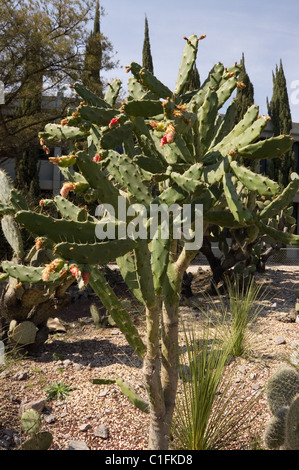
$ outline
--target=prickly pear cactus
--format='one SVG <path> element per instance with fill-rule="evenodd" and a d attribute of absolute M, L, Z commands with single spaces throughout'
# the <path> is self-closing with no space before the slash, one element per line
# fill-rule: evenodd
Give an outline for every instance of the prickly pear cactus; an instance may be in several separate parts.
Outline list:
<path fill-rule="evenodd" d="M 60 196 L 52 201 L 41 201 L 41 214 L 21 208 L 15 214 L 15 220 L 37 237 L 46 237 L 52 244 L 52 253 L 63 262 L 32 273 L 35 279 L 39 276 L 45 284 L 51 282 L 51 275 L 60 277 L 64 270 L 73 274 L 84 285 L 87 271 L 90 285 L 101 300 L 106 309 L 138 356 L 144 361 L 144 371 L 150 406 L 150 448 L 164 449 L 168 446 L 172 415 L 176 396 L 178 353 L 178 319 L 179 299 L 183 276 L 201 244 L 195 237 L 202 232 L 206 237 L 215 225 L 223 228 L 248 229 L 254 238 L 254 231 L 261 231 L 270 237 L 292 245 L 299 245 L 299 235 L 284 232 L 269 224 L 269 211 L 261 213 L 247 196 L 250 191 L 278 206 L 282 187 L 263 175 L 244 167 L 241 161 L 245 158 L 257 163 L 262 159 L 280 157 L 292 147 L 292 139 L 288 135 L 259 140 L 270 118 L 260 115 L 258 106 L 252 105 L 238 124 L 234 126 L 233 103 L 223 115 L 223 106 L 237 87 L 244 85 L 237 80 L 241 68 L 236 64 L 226 69 L 220 62 L 214 66 L 201 88 L 185 95 L 183 91 L 194 66 L 200 41 L 205 37 L 193 35 L 185 39 L 183 55 L 173 92 L 152 74 L 133 61 L 127 69 L 129 95 L 120 108 L 113 107 L 119 86 L 112 87 L 104 99 L 98 97 L 77 82 L 72 87 L 81 100 L 76 109 L 59 123 L 48 123 L 40 134 L 41 143 L 46 152 L 51 145 L 69 146 L 67 153 L 49 161 L 59 167 L 66 181 L 61 190 Z M 130 312 L 121 302 L 101 272 L 99 266 L 115 259 L 122 275 L 135 297 L 143 303 L 146 313 L 147 345 L 143 340 L 131 317 Z M 152 234 L 151 223 L 137 224 L 131 210 L 141 206 L 141 218 L 157 207 L 183 209 L 186 204 L 191 210 L 190 223 L 183 237 L 178 239 L 174 224 L 175 217 L 170 218 L 168 238 L 163 236 L 163 224 L 160 220 Z M 18 266 L 3 264 L 3 270 L 8 273 L 14 272 L 26 279 L 29 273 Z M 87 202 L 84 210 L 69 202 L 69 196 L 77 194 Z M 54 218 L 48 211 L 49 204 L 54 204 L 60 216 Z M 198 228 L 197 206 L 202 208 L 201 227 Z M 98 204 L 95 215 L 88 209 Z M 163 359 L 160 364 L 160 347 Z"/>
<path fill-rule="evenodd" d="M 30 435 L 35 434 L 38 432 L 41 426 L 41 417 L 39 413 L 36 410 L 32 409 L 28 409 L 23 412 L 21 418 L 21 425 L 24 431 Z"/>
<path fill-rule="evenodd" d="M 20 227 L 15 218 L 15 214 L 21 210 L 29 210 L 27 203 L 21 194 L 15 189 L 5 172 L 0 170 L 0 212 L 2 231 L 13 251 L 13 259 L 2 262 L 1 267 L 3 271 L 0 276 L 1 281 L 3 281 L 0 303 L 2 320 L 4 320 L 4 333 L 8 329 L 8 337 L 14 346 L 33 351 L 47 339 L 47 329 L 46 324 L 49 317 L 56 311 L 63 307 L 69 300 L 66 293 L 68 288 L 76 279 L 70 271 L 68 266 L 64 272 L 58 272 L 61 268 L 55 260 L 52 250 L 53 243 L 48 241 L 46 237 L 37 238 L 33 247 L 27 255 L 24 250 Z"/>
<path fill-rule="evenodd" d="M 41 416 L 36 410 L 32 409 L 28 409 L 22 413 L 21 420 L 21 426 L 25 433 L 29 434 L 30 438 L 23 442 L 20 447 L 20 450 L 48 450 L 53 442 L 53 438 L 51 433 L 46 431 L 40 432 L 39 431 L 41 427 Z"/>
<path fill-rule="evenodd" d="M 273 416 L 268 423 L 264 435 L 264 442 L 267 448 L 272 449 L 276 449 L 299 450 L 299 374 L 297 370 L 290 366 L 281 366 L 270 379 L 267 386 L 267 396 L 268 404 Z"/>

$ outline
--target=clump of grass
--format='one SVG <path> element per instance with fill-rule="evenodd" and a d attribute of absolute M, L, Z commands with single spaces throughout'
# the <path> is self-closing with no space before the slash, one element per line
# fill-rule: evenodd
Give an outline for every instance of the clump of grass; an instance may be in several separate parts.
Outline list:
<path fill-rule="evenodd" d="M 236 277 L 231 280 L 226 279 L 226 284 L 227 288 L 226 295 L 221 295 L 216 288 L 217 293 L 216 300 L 210 297 L 206 298 L 209 308 L 208 314 L 198 302 L 196 306 L 208 319 L 217 329 L 223 341 L 228 344 L 231 354 L 235 357 L 244 357 L 249 356 L 253 348 L 255 335 L 257 331 L 256 322 L 263 309 L 262 301 L 267 293 L 262 291 L 263 285 L 257 284 L 253 276 L 247 281 Z"/>
<path fill-rule="evenodd" d="M 48 391 L 47 397 L 47 401 L 56 400 L 62 400 L 69 396 L 70 392 L 74 390 L 74 388 L 68 385 L 63 382 L 57 382 L 55 381 L 50 385 L 41 388 Z"/>
<path fill-rule="evenodd" d="M 176 448 L 187 450 L 219 450 L 228 448 L 231 443 L 236 440 L 241 432 L 252 423 L 253 416 L 249 419 L 250 413 L 258 398 L 252 397 L 248 400 L 240 396 L 240 389 L 236 384 L 232 384 L 227 368 L 231 355 L 230 345 L 222 341 L 214 330 L 212 336 L 208 326 L 204 326 L 203 332 L 199 333 L 193 325 L 188 332 L 184 329 L 184 350 L 180 357 L 180 375 L 182 379 L 179 384 L 177 400 L 175 409 L 172 433 L 174 439 L 173 443 Z"/>
<path fill-rule="evenodd" d="M 265 295 L 262 291 L 262 285 L 257 284 L 253 276 L 246 283 L 243 278 L 241 282 L 237 277 L 235 281 L 227 281 L 228 306 L 222 303 L 223 328 L 225 341 L 229 343 L 232 355 L 236 357 L 244 357 L 249 356 L 254 344 L 254 340 L 256 321 L 263 309 L 262 301 Z"/>

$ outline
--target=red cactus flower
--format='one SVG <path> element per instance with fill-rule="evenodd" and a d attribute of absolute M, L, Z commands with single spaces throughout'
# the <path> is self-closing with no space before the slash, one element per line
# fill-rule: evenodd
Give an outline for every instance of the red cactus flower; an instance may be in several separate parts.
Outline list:
<path fill-rule="evenodd" d="M 76 278 L 77 279 L 79 278 L 80 274 L 79 268 L 77 266 L 73 265 L 70 269 L 70 271 Z"/>
<path fill-rule="evenodd" d="M 119 122 L 118 118 L 114 118 L 110 121 L 109 125 L 109 129 L 110 128 L 114 127 L 119 124 Z"/>
<path fill-rule="evenodd" d="M 160 143 L 160 147 L 162 147 L 166 144 L 168 143 L 167 138 L 167 136 L 165 135 L 161 138 Z"/>
<path fill-rule="evenodd" d="M 100 162 L 103 158 L 104 157 L 98 154 L 97 154 L 93 157 L 93 161 L 97 163 L 98 162 Z"/>

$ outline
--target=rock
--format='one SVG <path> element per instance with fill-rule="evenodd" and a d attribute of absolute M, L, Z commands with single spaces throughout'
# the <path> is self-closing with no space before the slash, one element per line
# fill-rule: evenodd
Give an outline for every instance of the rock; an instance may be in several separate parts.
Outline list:
<path fill-rule="evenodd" d="M 65 360 L 64 360 L 62 364 L 64 368 L 68 368 L 72 363 L 71 360 L 67 359 Z"/>
<path fill-rule="evenodd" d="M 255 390 L 259 390 L 261 388 L 261 384 L 257 383 L 256 383 L 252 385 L 252 389 Z"/>
<path fill-rule="evenodd" d="M 57 419 L 55 415 L 51 414 L 49 415 L 44 415 L 44 420 L 47 422 L 45 423 L 51 424 L 57 421 Z"/>
<path fill-rule="evenodd" d="M 297 317 L 295 310 L 291 310 L 291 311 L 285 314 L 283 314 L 279 315 L 275 318 L 279 321 L 286 323 L 291 323 L 296 322 L 296 315 Z"/>
<path fill-rule="evenodd" d="M 48 328 L 50 333 L 54 333 L 57 332 L 62 333 L 66 333 L 66 329 L 59 319 L 57 318 L 49 318 L 47 322 L 47 326 Z"/>
<path fill-rule="evenodd" d="M 109 431 L 108 427 L 104 424 L 100 424 L 102 425 L 97 426 L 94 431 L 95 436 L 104 439 L 108 439 L 109 435 Z"/>
<path fill-rule="evenodd" d="M 20 415 L 26 410 L 29 409 L 33 409 L 39 413 L 41 413 L 45 406 L 46 402 L 46 400 L 40 399 L 42 400 L 38 400 L 29 402 L 23 402 L 21 403 L 19 411 Z"/>
<path fill-rule="evenodd" d="M 92 427 L 91 426 L 91 425 L 87 423 L 80 425 L 79 428 L 80 431 L 85 432 Z"/>
<path fill-rule="evenodd" d="M 29 376 L 28 372 L 24 371 L 20 371 L 16 373 L 13 377 L 14 380 L 23 381 L 21 380 L 26 380 L 30 377 Z"/>
<path fill-rule="evenodd" d="M 80 440 L 73 440 L 69 442 L 69 446 L 68 450 L 90 450 L 86 443 L 84 441 Z"/>
<path fill-rule="evenodd" d="M 277 336 L 275 339 L 275 345 L 277 345 L 286 344 L 286 340 L 281 336 Z"/>

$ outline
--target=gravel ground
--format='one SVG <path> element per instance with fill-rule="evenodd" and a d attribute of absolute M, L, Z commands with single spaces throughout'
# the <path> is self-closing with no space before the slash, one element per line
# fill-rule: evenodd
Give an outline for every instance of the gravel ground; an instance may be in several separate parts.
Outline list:
<path fill-rule="evenodd" d="M 116 384 L 98 385 L 91 383 L 94 378 L 114 378 L 119 376 L 131 384 L 140 395 L 146 398 L 143 382 L 140 360 L 136 357 L 117 328 L 96 328 L 90 317 L 89 308 L 91 302 L 97 302 L 91 294 L 89 298 L 78 299 L 73 303 L 59 316 L 62 329 L 52 334 L 38 355 L 19 360 L 0 371 L 0 446 L 4 449 L 17 449 L 22 438 L 20 430 L 20 408 L 33 401 L 42 401 L 42 431 L 49 430 L 53 436 L 53 443 L 50 450 L 66 450 L 77 443 L 91 450 L 143 450 L 147 448 L 148 436 L 148 416 L 135 408 L 122 394 Z M 258 320 L 259 331 L 255 336 L 255 359 L 235 359 L 229 366 L 229 375 L 233 378 L 232 385 L 238 387 L 245 400 L 257 394 L 258 399 L 254 413 L 258 413 L 253 424 L 238 440 L 232 448 L 237 450 L 254 449 L 254 442 L 261 444 L 261 437 L 265 424 L 270 417 L 263 389 L 269 377 L 281 362 L 286 361 L 294 350 L 294 342 L 299 340 L 299 323 L 288 315 L 295 310 L 295 288 L 299 289 L 299 267 L 290 267 L 268 268 L 266 273 L 258 275 L 258 280 L 269 288 L 269 297 L 263 301 L 264 307 L 263 313 Z M 199 286 L 203 286 L 210 273 L 206 270 L 201 270 L 195 275 L 193 286 L 194 297 L 183 303 L 180 310 L 180 315 L 183 320 L 196 320 L 200 326 L 202 319 L 198 310 L 191 305 L 197 299 L 203 304 L 203 299 L 197 294 Z M 68 396 L 61 400 L 47 401 L 47 387 L 54 382 L 62 382 L 72 388 Z M 134 315 L 140 334 L 144 334 L 140 315 Z"/>

